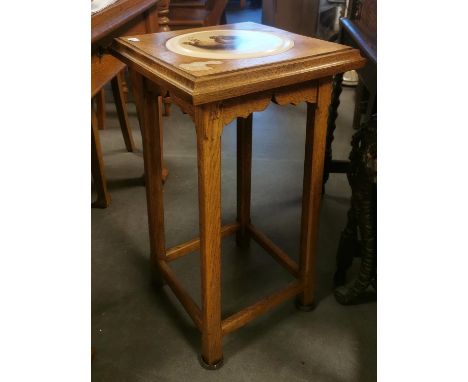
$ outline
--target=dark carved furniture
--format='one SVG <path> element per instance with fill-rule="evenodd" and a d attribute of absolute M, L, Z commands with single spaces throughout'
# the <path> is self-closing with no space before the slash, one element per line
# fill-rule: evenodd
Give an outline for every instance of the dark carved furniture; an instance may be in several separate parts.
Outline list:
<path fill-rule="evenodd" d="M 361 67 L 365 62 L 356 49 L 286 32 L 281 30 L 253 23 L 223 25 L 223 29 L 271 32 L 294 42 L 294 46 L 283 53 L 257 58 L 220 59 L 216 61 L 176 54 L 167 48 L 166 40 L 186 32 L 182 31 L 136 36 L 138 41 L 121 38 L 115 40 L 111 51 L 129 66 L 142 100 L 142 132 L 146 182 L 151 264 L 156 273 L 160 273 L 178 298 L 201 333 L 202 340 L 201 363 L 205 368 L 218 369 L 223 362 L 222 337 L 240 328 L 264 312 L 297 295 L 297 306 L 304 311 L 314 308 L 314 275 L 328 110 L 333 75 Z M 301 226 L 300 257 L 298 264 L 254 226 L 250 218 L 252 136 L 252 113 L 264 110 L 272 100 L 279 105 L 307 103 L 307 114 Z M 161 88 L 170 90 L 172 101 L 194 119 L 197 143 L 199 217 L 200 237 L 171 248 L 166 248 L 164 224 L 163 192 L 160 180 L 161 162 L 159 103 Z M 291 274 L 294 281 L 282 289 L 230 316 L 223 318 L 221 308 L 221 238 L 235 232 L 238 246 L 245 246 L 252 238 L 272 255 Z M 224 126 L 237 118 L 237 212 L 237 221 L 221 226 L 221 139 Z M 202 295 L 200 307 L 193 299 L 176 277 L 170 265 L 172 261 L 200 249 Z M 206 27 L 201 30 L 216 30 L 216 27 Z"/>
<path fill-rule="evenodd" d="M 334 277 L 336 300 L 342 304 L 354 304 L 376 298 L 372 290 L 376 290 L 377 284 L 376 266 L 377 260 L 376 186 L 377 134 L 377 0 L 355 0 L 350 3 L 349 18 L 341 18 L 341 41 L 359 49 L 367 61 L 365 66 L 357 71 L 359 79 L 356 94 L 353 128 L 357 130 L 352 139 L 352 149 L 349 162 L 332 160 L 332 152 L 331 148 L 341 89 L 342 75 L 335 76 L 332 100 L 329 113 L 324 183 L 330 172 L 346 172 L 352 191 L 351 204 L 345 229 L 342 233 L 337 254 L 337 270 Z M 360 271 L 356 279 L 346 287 L 346 273 L 352 262 L 354 257 L 361 257 Z"/>
<path fill-rule="evenodd" d="M 357 88 L 353 126 L 356 130 L 359 126 L 362 118 L 366 120 L 376 111 L 377 85 L 377 0 L 352 0 L 349 5 L 348 10 L 349 18 L 344 18 L 340 20 L 341 26 L 341 43 L 352 46 L 360 50 L 365 58 L 368 60 L 366 66 L 358 71 L 359 81 Z M 328 179 L 330 173 L 347 173 L 349 161 L 332 160 L 332 145 L 334 133 L 336 126 L 337 111 L 340 102 L 339 97 L 341 93 L 342 80 L 342 76 L 334 77 L 333 95 L 330 107 L 328 126 L 326 155 L 324 179 L 324 185 Z M 364 113 L 362 113 L 362 101 L 367 100 Z"/>
<path fill-rule="evenodd" d="M 125 142 L 128 151 L 133 151 L 134 145 L 130 130 L 122 88 L 122 79 L 121 74 L 126 65 L 105 51 L 115 37 L 133 34 L 155 32 L 161 30 L 167 30 L 167 24 L 168 0 L 120 0 L 99 12 L 92 15 L 91 20 L 92 29 L 91 44 L 91 97 L 100 96 L 104 86 L 111 80 L 114 97 Z M 102 152 L 100 142 L 98 128 L 99 122 L 95 111 L 92 106 L 91 128 L 92 132 L 92 174 L 97 193 L 97 200 L 93 203 L 93 207 L 105 208 L 109 205 L 111 200 L 107 189 Z"/>
<path fill-rule="evenodd" d="M 377 217 L 376 209 L 377 197 L 376 184 L 377 170 L 376 166 L 377 160 L 377 119 L 375 114 L 364 123 L 353 136 L 349 170 L 347 174 L 349 183 L 352 189 L 351 206 L 348 212 L 347 224 L 341 236 L 337 254 L 337 268 L 334 278 L 336 300 L 343 305 L 347 305 L 374 300 L 377 287 Z M 346 274 L 353 261 L 354 257 L 361 257 L 361 263 L 358 276 L 350 285 L 344 286 L 346 282 Z"/>

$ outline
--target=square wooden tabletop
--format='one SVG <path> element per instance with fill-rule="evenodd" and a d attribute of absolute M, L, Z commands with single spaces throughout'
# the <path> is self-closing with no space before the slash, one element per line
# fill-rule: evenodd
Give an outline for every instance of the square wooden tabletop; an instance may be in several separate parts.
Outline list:
<path fill-rule="evenodd" d="M 365 60 L 357 50 L 347 46 L 295 34 L 272 27 L 250 22 L 240 23 L 218 26 L 116 38 L 110 51 L 133 69 L 155 82 L 195 105 L 239 96 L 325 77 L 364 66 Z M 230 59 L 220 59 L 193 57 L 176 53 L 168 49 L 166 44 L 171 38 L 193 32 L 214 31 L 216 30 L 242 30 L 266 32 L 292 42 L 293 47 L 280 53 L 261 57 Z"/>

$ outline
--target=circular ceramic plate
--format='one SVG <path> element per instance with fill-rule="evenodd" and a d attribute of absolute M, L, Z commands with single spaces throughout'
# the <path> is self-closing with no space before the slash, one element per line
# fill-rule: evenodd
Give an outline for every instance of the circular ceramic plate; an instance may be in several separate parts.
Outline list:
<path fill-rule="evenodd" d="M 285 52 L 293 47 L 294 43 L 292 39 L 267 32 L 247 30 L 210 30 L 190 33 L 177 36 L 170 39 L 166 42 L 167 49 L 175 53 L 192 57 L 211 59 L 233 59 L 254 58 L 274 55 Z"/>

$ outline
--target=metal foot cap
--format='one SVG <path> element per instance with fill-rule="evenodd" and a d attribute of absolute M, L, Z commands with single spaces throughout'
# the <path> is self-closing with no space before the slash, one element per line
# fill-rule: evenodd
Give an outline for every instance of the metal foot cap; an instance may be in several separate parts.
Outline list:
<path fill-rule="evenodd" d="M 209 364 L 206 362 L 205 361 L 202 355 L 199 355 L 198 359 L 202 367 L 208 370 L 217 370 L 221 368 L 223 364 L 224 360 L 223 356 L 217 363 L 213 364 Z"/>
<path fill-rule="evenodd" d="M 315 309 L 316 308 L 316 304 L 315 301 L 310 304 L 306 305 L 303 305 L 298 298 L 295 301 L 296 308 L 301 311 L 308 312 L 309 312 Z"/>

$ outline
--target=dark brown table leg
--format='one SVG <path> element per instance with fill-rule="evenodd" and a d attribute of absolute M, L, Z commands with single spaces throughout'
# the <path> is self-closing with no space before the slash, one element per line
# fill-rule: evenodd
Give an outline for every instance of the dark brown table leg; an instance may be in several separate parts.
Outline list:
<path fill-rule="evenodd" d="M 92 207 L 99 208 L 106 208 L 110 205 L 111 199 L 110 195 L 107 190 L 103 158 L 99 134 L 97 118 L 93 108 L 91 108 L 92 115 L 91 118 L 91 128 L 92 132 L 91 139 L 91 155 L 92 175 L 97 194 L 97 200 L 92 205 Z"/>
<path fill-rule="evenodd" d="M 105 97 L 105 93 L 104 89 L 102 89 L 95 95 L 96 102 L 97 124 L 99 130 L 101 130 L 105 129 L 106 125 L 106 116 L 105 103 L 106 105 Z"/>
<path fill-rule="evenodd" d="M 222 350 L 221 312 L 221 179 L 221 138 L 223 127 L 218 104 L 207 104 L 195 108 L 195 120 L 197 139 L 198 180 L 199 206 L 199 219 L 202 291 L 202 351 L 200 359 L 202 366 L 211 369 L 218 369 L 222 364 L 223 359 Z"/>
<path fill-rule="evenodd" d="M 297 306 L 302 310 L 312 310 L 314 307 L 314 287 L 316 247 L 317 241 L 321 194 L 322 187 L 327 129 L 328 108 L 330 103 L 332 86 L 332 78 L 319 80 L 318 97 L 316 105 L 307 103 L 307 115 L 306 138 L 304 169 L 303 192 L 301 230 L 300 261 L 300 265 L 301 279 L 304 285 L 304 291 L 299 297 Z"/>
<path fill-rule="evenodd" d="M 248 246 L 249 242 L 249 235 L 247 227 L 250 222 L 251 185 L 252 146 L 252 124 L 253 114 L 251 114 L 246 118 L 237 118 L 237 219 L 240 224 L 240 229 L 236 234 L 236 239 L 237 245 L 244 248 Z"/>

